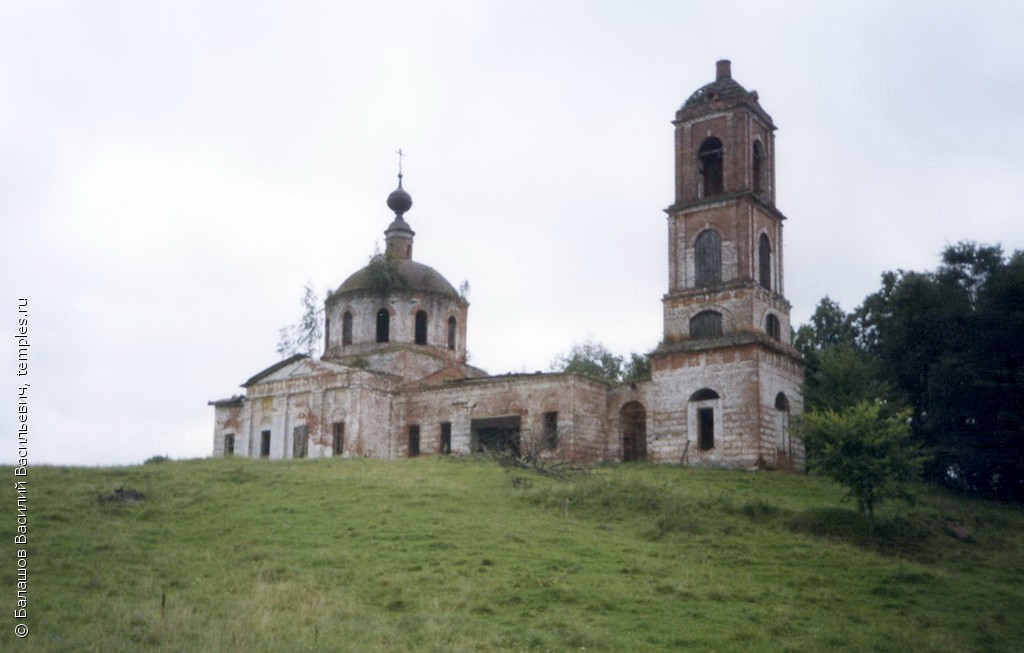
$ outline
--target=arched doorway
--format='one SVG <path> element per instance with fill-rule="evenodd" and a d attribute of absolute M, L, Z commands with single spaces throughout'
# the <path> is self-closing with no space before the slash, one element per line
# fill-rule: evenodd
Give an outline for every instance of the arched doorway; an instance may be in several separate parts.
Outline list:
<path fill-rule="evenodd" d="M 633 462 L 646 460 L 647 456 L 646 417 L 646 411 L 643 405 L 635 400 L 625 404 L 620 410 L 620 425 L 622 437 L 622 461 L 627 462 Z"/>

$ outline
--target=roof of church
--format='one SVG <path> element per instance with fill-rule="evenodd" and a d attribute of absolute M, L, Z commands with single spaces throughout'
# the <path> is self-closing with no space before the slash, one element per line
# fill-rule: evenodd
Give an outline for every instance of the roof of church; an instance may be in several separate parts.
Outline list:
<path fill-rule="evenodd" d="M 756 101 L 757 97 L 756 92 L 748 91 L 731 77 L 731 66 L 728 60 L 717 61 L 717 76 L 715 81 L 705 85 L 698 89 L 687 99 L 682 108 L 689 108 L 711 100 L 735 98 L 749 96 Z"/>
<path fill-rule="evenodd" d="M 458 298 L 459 294 L 453 286 L 438 272 L 429 266 L 410 260 L 392 259 L 391 263 L 397 267 L 398 277 L 398 283 L 391 289 L 399 291 L 423 291 L 446 295 Z M 350 275 L 341 285 L 335 293 L 343 293 L 360 291 L 379 292 L 380 288 L 376 286 L 370 272 L 372 263 Z"/>

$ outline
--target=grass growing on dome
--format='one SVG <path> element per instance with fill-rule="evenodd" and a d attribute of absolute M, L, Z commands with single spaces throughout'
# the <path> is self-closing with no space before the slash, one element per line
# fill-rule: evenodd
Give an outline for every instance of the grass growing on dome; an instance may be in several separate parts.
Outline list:
<path fill-rule="evenodd" d="M 857 511 L 841 501 L 842 489 L 820 478 L 774 473 L 745 473 L 646 465 L 607 465 L 566 483 L 482 460 L 425 457 L 392 461 L 349 459 L 270 461 L 229 458 L 103 469 L 33 467 L 29 474 L 31 519 L 27 547 L 6 538 L 0 554 L 14 562 L 16 548 L 28 549 L 30 636 L 16 643 L 12 627 L 0 630 L 0 649 L 39 651 L 659 651 L 1018 651 L 1024 641 L 1024 517 L 1018 507 L 975 501 L 924 489 L 918 506 L 880 510 L 877 537 L 868 539 Z M 948 519 L 961 521 L 974 540 L 964 543 L 942 532 Z M 143 495 L 140 502 L 100 501 L 119 487 Z M 13 593 L 16 566 L 9 563 L 0 580 Z M 14 524 L 14 502 L 3 503 L 0 520 Z"/>
<path fill-rule="evenodd" d="M 367 289 L 371 292 L 382 295 L 386 295 L 396 290 L 402 289 L 407 285 L 407 281 L 401 271 L 396 259 L 378 252 L 371 257 L 365 270 Z"/>

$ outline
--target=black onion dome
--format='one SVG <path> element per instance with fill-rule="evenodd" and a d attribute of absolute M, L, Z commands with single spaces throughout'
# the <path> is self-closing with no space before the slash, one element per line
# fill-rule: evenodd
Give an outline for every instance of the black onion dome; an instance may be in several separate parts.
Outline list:
<path fill-rule="evenodd" d="M 387 205 L 399 218 L 411 208 L 413 202 L 411 196 L 402 188 L 402 175 L 399 173 L 399 183 L 398 188 L 391 192 L 387 199 Z"/>
<path fill-rule="evenodd" d="M 394 260 L 393 263 L 397 266 L 400 280 L 394 291 L 426 292 L 459 298 L 459 294 L 451 284 L 439 273 L 429 266 L 410 260 Z M 354 273 L 343 282 L 334 294 L 374 290 L 368 265 Z"/>

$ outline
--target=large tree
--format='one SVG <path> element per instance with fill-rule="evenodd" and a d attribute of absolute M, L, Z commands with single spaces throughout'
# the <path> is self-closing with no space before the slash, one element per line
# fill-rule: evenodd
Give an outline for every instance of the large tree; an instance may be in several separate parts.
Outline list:
<path fill-rule="evenodd" d="M 859 342 L 854 322 L 854 315 L 845 313 L 838 303 L 825 296 L 819 303 L 809 323 L 801 326 L 796 333 L 795 344 L 808 362 L 804 390 L 805 409 L 809 411 L 833 410 L 839 411 L 862 402 L 883 402 L 897 411 L 901 403 L 891 387 L 881 378 L 876 359 L 863 349 Z"/>
<path fill-rule="evenodd" d="M 881 377 L 903 392 L 913 410 L 912 423 L 915 435 L 930 448 L 935 457 L 925 470 L 930 480 L 989 496 L 1024 499 L 1024 296 L 1024 256 L 1019 252 L 1005 258 L 1000 247 L 963 243 L 945 249 L 940 267 L 933 272 L 889 272 L 883 275 L 882 289 L 866 298 L 853 320 L 859 344 L 877 361 Z"/>

